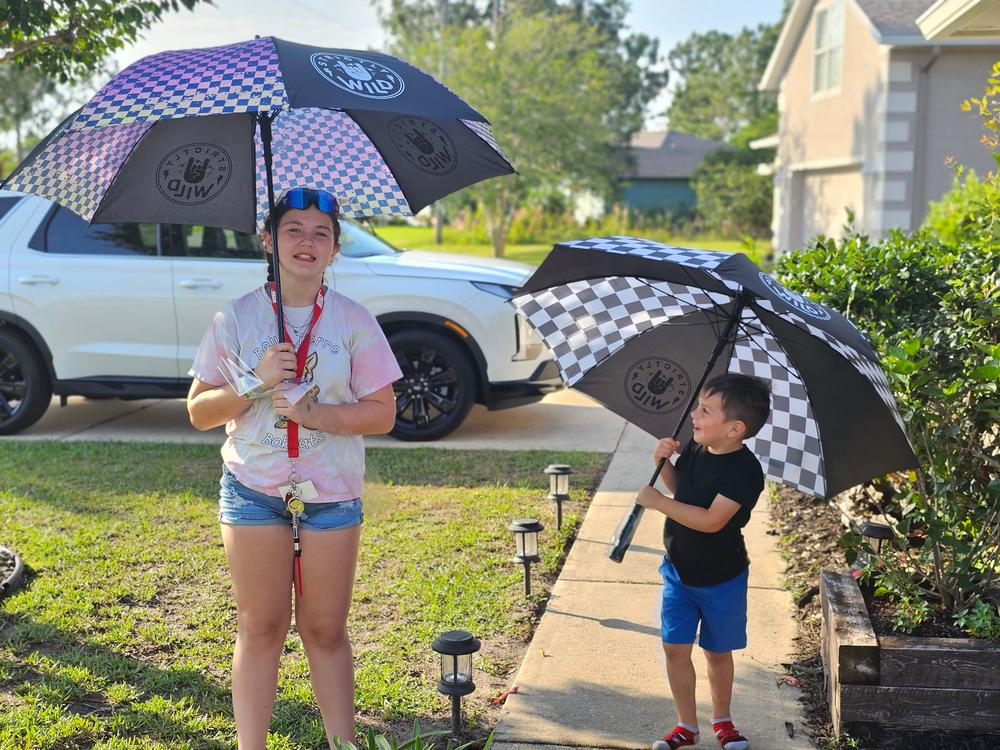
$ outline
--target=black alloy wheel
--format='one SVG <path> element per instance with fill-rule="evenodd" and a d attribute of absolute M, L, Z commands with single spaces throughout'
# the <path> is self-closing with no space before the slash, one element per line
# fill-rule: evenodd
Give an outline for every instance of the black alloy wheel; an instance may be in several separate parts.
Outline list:
<path fill-rule="evenodd" d="M 396 424 L 390 434 L 398 439 L 411 441 L 422 440 L 436 440 L 455 430 L 464 420 L 474 401 L 475 387 L 475 372 L 467 356 L 456 343 L 439 333 L 410 330 L 405 330 L 391 335 L 388 340 L 404 377 L 392 385 L 396 401 Z"/>
<path fill-rule="evenodd" d="M 33 425 L 44 413 L 50 402 L 52 395 L 51 385 L 43 363 L 34 349 L 20 335 L 4 327 L 0 327 L 0 435 L 15 434 Z"/>

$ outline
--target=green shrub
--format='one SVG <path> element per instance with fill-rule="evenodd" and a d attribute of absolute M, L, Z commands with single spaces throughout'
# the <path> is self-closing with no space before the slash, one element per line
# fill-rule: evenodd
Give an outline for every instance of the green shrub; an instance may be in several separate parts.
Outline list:
<path fill-rule="evenodd" d="M 947 245 L 956 245 L 962 242 L 984 241 L 988 235 L 992 237 L 991 244 L 995 244 L 1000 236 L 997 230 L 998 215 L 997 208 L 1000 204 L 1000 178 L 992 173 L 980 182 L 973 170 L 966 171 L 958 166 L 952 189 L 938 201 L 931 203 L 924 227 L 929 233 Z M 984 233 L 984 225 L 993 230 Z"/>
<path fill-rule="evenodd" d="M 628 209 L 620 205 L 614 205 L 600 217 L 579 224 L 569 210 L 556 211 L 558 204 L 551 200 L 528 203 L 515 211 L 507 236 L 508 242 L 515 244 L 546 244 L 589 236 L 637 234 L 661 241 L 669 241 L 669 237 L 695 230 L 689 213 L 655 211 L 643 212 Z M 479 243 L 488 241 L 485 217 L 480 209 L 467 209 L 459 212 L 451 222 L 449 236 L 453 241 L 463 243 Z"/>
<path fill-rule="evenodd" d="M 857 233 L 839 241 L 820 237 L 802 251 L 782 255 L 775 271 L 785 284 L 847 314 L 883 354 L 883 362 L 920 463 L 920 471 L 891 476 L 893 490 L 885 497 L 885 511 L 899 519 L 897 544 L 884 555 L 874 573 L 877 585 L 900 603 L 898 627 L 912 630 L 929 612 L 920 602 L 931 599 L 956 616 L 981 602 L 995 608 L 1000 599 L 1000 496 L 998 426 L 1000 419 L 1000 247 L 973 234 L 956 246 L 945 245 L 925 230 L 910 236 L 897 232 L 879 243 Z M 970 224 L 984 231 L 984 221 Z"/>
<path fill-rule="evenodd" d="M 706 230 L 725 236 L 746 236 L 761 238 L 770 236 L 773 198 L 773 181 L 771 177 L 758 174 L 756 170 L 761 155 L 750 151 L 720 151 L 709 154 L 697 168 L 691 178 L 691 186 L 695 193 L 697 209 Z"/>
<path fill-rule="evenodd" d="M 809 248 L 782 256 L 775 271 L 787 285 L 846 313 L 883 353 L 883 363 L 921 467 L 918 471 L 890 476 L 883 490 L 883 512 L 898 519 L 895 543 L 863 574 L 875 579 L 876 591 L 887 593 L 898 602 L 894 625 L 910 631 L 929 615 L 929 601 L 951 613 L 956 624 L 975 636 L 1000 639 L 1000 281 L 1000 182 L 992 173 L 982 181 L 958 167 L 954 188 L 932 207 L 923 228 L 911 237 L 896 231 L 880 243 L 855 233 L 840 241 L 817 238 Z M 982 97 L 965 102 L 963 108 L 982 117 L 986 133 L 983 137 L 1000 165 L 1000 65 L 996 63 Z M 851 563 L 862 550 L 875 560 L 874 551 L 855 533 L 842 540 Z"/>

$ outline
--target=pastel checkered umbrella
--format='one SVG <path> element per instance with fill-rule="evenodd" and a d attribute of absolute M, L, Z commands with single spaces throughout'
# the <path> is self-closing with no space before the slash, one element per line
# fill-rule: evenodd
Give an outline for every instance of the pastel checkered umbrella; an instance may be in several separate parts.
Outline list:
<path fill-rule="evenodd" d="M 656 437 L 671 435 L 684 441 L 692 437 L 688 415 L 706 379 L 726 372 L 759 376 L 771 382 L 772 410 L 766 425 L 745 444 L 759 458 L 767 478 L 824 498 L 890 471 L 917 466 L 901 417 L 875 353 L 855 326 L 837 312 L 790 291 L 761 270 L 744 255 L 674 247 L 631 237 L 601 237 L 558 244 L 511 301 L 552 351 L 564 380 Z M 620 562 L 643 509 L 638 506 L 619 528 L 610 556 Z"/>
<path fill-rule="evenodd" d="M 253 233 L 277 195 L 293 187 L 320 188 L 336 194 L 344 216 L 409 215 L 441 197 L 481 180 L 514 172 L 497 145 L 485 118 L 435 79 L 403 61 L 381 53 L 311 47 L 268 37 L 220 47 L 166 52 L 146 57 L 122 71 L 42 142 L 6 180 L 4 187 L 53 199 L 93 223 L 140 221 L 209 225 Z"/>

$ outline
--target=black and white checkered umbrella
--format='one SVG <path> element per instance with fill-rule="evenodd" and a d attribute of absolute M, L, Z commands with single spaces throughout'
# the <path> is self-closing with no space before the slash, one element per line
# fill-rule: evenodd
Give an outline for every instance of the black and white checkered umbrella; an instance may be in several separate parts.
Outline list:
<path fill-rule="evenodd" d="M 768 478 L 822 498 L 891 471 L 918 465 L 887 381 L 870 344 L 844 316 L 783 287 L 743 255 L 674 247 L 632 237 L 604 237 L 558 244 L 511 301 L 552 351 L 565 381 L 658 438 L 673 434 L 685 442 L 692 433 L 687 414 L 706 378 L 727 372 L 754 375 L 771 381 L 773 410 L 765 427 L 746 443 L 759 459 Z"/>

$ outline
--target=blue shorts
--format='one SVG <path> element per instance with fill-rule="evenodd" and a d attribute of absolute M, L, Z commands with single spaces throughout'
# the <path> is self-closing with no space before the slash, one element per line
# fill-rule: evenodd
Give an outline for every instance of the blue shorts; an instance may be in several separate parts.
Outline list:
<path fill-rule="evenodd" d="M 685 585 L 680 579 L 676 569 L 665 556 L 659 570 L 664 582 L 661 612 L 661 628 L 662 642 L 670 644 L 693 644 L 700 624 L 699 646 L 708 651 L 722 653 L 746 647 L 747 592 L 748 568 L 730 580 L 715 585 L 702 587 Z"/>
<path fill-rule="evenodd" d="M 240 483 L 231 471 L 224 467 L 220 482 L 219 523 L 231 525 L 291 525 L 291 514 L 287 511 L 285 502 L 278 497 L 264 494 L 251 489 Z M 349 501 L 329 502 L 305 502 L 305 509 L 300 517 L 301 529 L 316 531 L 342 529 L 360 525 L 363 520 L 362 502 L 359 497 Z"/>

